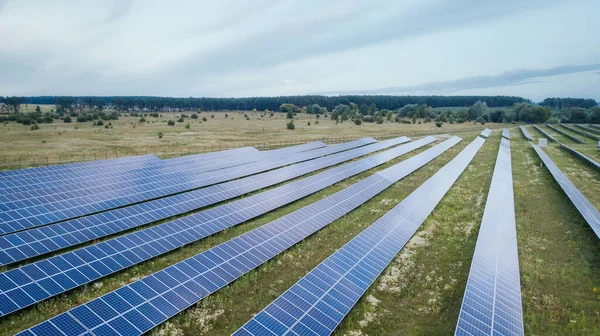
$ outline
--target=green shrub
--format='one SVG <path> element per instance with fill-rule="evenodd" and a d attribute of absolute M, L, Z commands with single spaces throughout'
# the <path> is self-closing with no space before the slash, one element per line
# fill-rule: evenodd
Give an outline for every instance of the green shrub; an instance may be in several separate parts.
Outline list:
<path fill-rule="evenodd" d="M 176 121 L 179 122 L 184 122 L 184 119 L 185 118 L 181 117 Z"/>
<path fill-rule="evenodd" d="M 435 122 L 436 127 L 442 127 L 442 124 L 444 123 L 437 121 L 439 122 Z"/>
<path fill-rule="evenodd" d="M 170 126 L 174 126 L 175 125 L 175 121 L 171 120 L 168 120 L 167 124 Z"/>
<path fill-rule="evenodd" d="M 358 119 L 354 119 L 354 124 L 356 125 L 360 125 L 362 124 L 362 120 L 357 118 Z"/>
<path fill-rule="evenodd" d="M 295 128 L 295 126 L 293 120 L 291 121 L 290 122 L 286 124 L 287 129 L 292 130 L 296 129 Z"/>
<path fill-rule="evenodd" d="M 65 123 L 71 123 L 72 121 L 70 116 L 65 116 L 63 120 Z"/>
<path fill-rule="evenodd" d="M 201 119 L 205 122 L 208 120 L 206 119 L 208 118 L 204 117 Z"/>
<path fill-rule="evenodd" d="M 161 132 L 158 133 L 158 138 L 163 138 L 163 133 Z"/>
<path fill-rule="evenodd" d="M 186 129 L 190 129 L 191 126 L 189 122 L 187 123 L 186 123 L 185 127 Z"/>

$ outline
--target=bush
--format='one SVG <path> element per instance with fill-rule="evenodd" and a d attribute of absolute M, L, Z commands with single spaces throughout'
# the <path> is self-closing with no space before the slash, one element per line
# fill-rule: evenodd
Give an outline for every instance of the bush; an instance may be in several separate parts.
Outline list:
<path fill-rule="evenodd" d="M 72 121 L 70 116 L 65 116 L 63 120 L 65 123 L 71 123 Z"/>
<path fill-rule="evenodd" d="M 175 121 L 171 120 L 168 120 L 167 124 L 170 126 L 174 126 L 175 125 Z"/>
<path fill-rule="evenodd" d="M 384 122 L 382 117 L 381 116 L 377 116 L 376 118 L 375 116 L 375 122 L 378 124 L 383 124 L 383 122 Z"/>
<path fill-rule="evenodd" d="M 190 129 L 191 126 L 189 122 L 187 123 L 186 123 L 185 127 L 186 129 Z"/>
<path fill-rule="evenodd" d="M 475 123 L 480 123 L 482 125 L 486 124 L 485 123 L 485 119 L 481 116 L 480 116 L 476 119 Z"/>
<path fill-rule="evenodd" d="M 286 117 L 289 119 L 293 119 L 293 115 L 294 116 L 292 111 L 288 111 L 290 112 L 287 112 Z"/>
<path fill-rule="evenodd" d="M 308 123 L 307 121 L 307 126 L 311 126 L 310 120 Z"/>
<path fill-rule="evenodd" d="M 548 119 L 547 123 L 552 124 L 556 124 L 560 123 L 560 120 L 559 119 L 555 117 L 552 117 Z"/>
<path fill-rule="evenodd" d="M 439 128 L 440 126 L 441 128 L 443 123 L 441 122 L 435 122 L 435 126 Z"/>
<path fill-rule="evenodd" d="M 316 122 L 315 120 L 315 125 L 318 125 L 319 123 L 318 119 Z"/>
<path fill-rule="evenodd" d="M 214 118 L 214 114 L 213 114 L 209 117 Z"/>
<path fill-rule="evenodd" d="M 163 138 L 163 133 L 161 132 L 158 133 L 158 138 Z"/>
<path fill-rule="evenodd" d="M 139 120 L 139 124 L 140 123 L 146 122 L 146 119 L 143 117 L 142 116 Z"/>
<path fill-rule="evenodd" d="M 360 119 L 354 119 L 354 124 L 356 125 L 360 125 L 362 124 L 362 120 Z"/>
<path fill-rule="evenodd" d="M 295 128 L 295 126 L 293 120 L 291 121 L 290 122 L 286 124 L 287 129 L 292 130 L 296 129 Z"/>
<path fill-rule="evenodd" d="M 201 119 L 205 122 L 208 120 L 206 119 L 208 118 L 204 117 Z"/>
<path fill-rule="evenodd" d="M 176 121 L 179 122 L 184 122 L 184 119 L 185 118 L 181 117 Z"/>
<path fill-rule="evenodd" d="M 37 122 L 36 122 L 31 126 L 31 130 L 38 130 L 39 128 L 39 126 Z"/>

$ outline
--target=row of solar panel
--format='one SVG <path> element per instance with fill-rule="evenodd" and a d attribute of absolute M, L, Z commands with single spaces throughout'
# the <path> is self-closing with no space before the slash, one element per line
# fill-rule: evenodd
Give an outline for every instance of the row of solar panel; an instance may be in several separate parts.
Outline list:
<path fill-rule="evenodd" d="M 308 195 L 351 176 L 369 169 L 434 141 L 432 138 L 426 138 L 352 163 L 337 167 L 310 177 L 227 204 L 156 226 L 119 237 L 31 264 L 0 274 L 0 311 L 3 315 L 30 304 L 73 288 L 166 252 L 243 222 Z M 291 174 L 287 178 L 297 177 Z M 318 165 L 313 170 L 321 169 Z"/>
<path fill-rule="evenodd" d="M 588 156 L 564 144 L 560 143 L 560 147 L 570 152 L 588 164 L 597 169 L 600 170 L 600 163 L 594 160 Z"/>
<path fill-rule="evenodd" d="M 124 188 L 117 191 L 95 194 L 74 199 L 41 205 L 25 206 L 29 200 L 14 202 L 13 207 L 17 205 L 18 209 L 0 213 L 0 233 L 4 234 L 44 225 L 124 206 L 195 189 L 237 178 L 250 175 L 292 163 L 312 159 L 316 157 L 341 151 L 341 147 L 332 147 L 294 155 L 289 158 L 274 162 L 268 160 L 251 164 L 233 167 L 195 175 L 176 184 L 172 180 L 146 184 L 141 187 Z"/>
<path fill-rule="evenodd" d="M 47 189 L 53 190 L 57 190 L 56 193 L 131 181 L 150 178 L 153 176 L 164 178 L 181 176 L 185 174 L 191 174 L 213 170 L 231 166 L 254 162 L 266 156 L 266 154 L 240 151 L 240 152 L 217 158 L 212 158 L 208 159 L 201 157 L 182 163 L 167 163 L 147 164 L 141 167 L 114 172 L 109 170 L 98 174 L 91 172 L 74 176 L 69 175 L 69 178 L 39 179 L 24 179 L 16 181 L 7 181 L 4 185 L 1 195 L 7 195 L 11 197 L 10 200 L 18 199 L 10 194 L 17 193 L 21 193 L 29 191 L 42 191 L 46 194 L 53 194 L 47 192 Z M 6 202 L 3 198 L 2 202 Z"/>
<path fill-rule="evenodd" d="M 148 184 L 164 182 L 171 183 L 178 183 L 189 180 L 192 176 L 216 170 L 253 163 L 258 161 L 283 159 L 290 157 L 281 154 L 259 155 L 254 154 L 250 155 L 238 155 L 203 162 L 194 162 L 178 171 L 162 173 L 158 170 L 149 170 L 141 174 L 134 172 L 126 171 L 123 175 L 108 178 L 100 183 L 94 182 L 77 183 L 57 186 L 45 189 L 36 188 L 35 190 L 24 192 L 12 192 L 5 196 L 0 196 L 0 204 L 4 205 L 0 209 L 18 209 L 20 204 L 15 202 L 26 200 L 36 205 L 40 205 L 77 198 L 83 196 L 90 196 L 95 194 L 106 193 L 117 190 L 136 187 L 141 188 Z M 312 156 L 322 153 L 330 153 L 349 149 L 376 142 L 373 138 L 365 138 L 356 141 L 330 146 L 326 148 L 311 151 L 305 154 Z"/>
<path fill-rule="evenodd" d="M 480 135 L 484 138 L 487 138 L 492 132 L 492 130 L 487 128 L 486 129 L 482 131 Z"/>
<path fill-rule="evenodd" d="M 482 220 L 463 299 L 455 334 L 460 335 L 524 335 L 520 285 L 518 254 L 516 230 L 510 147 L 510 141 L 502 138 L 499 150 Z"/>
<path fill-rule="evenodd" d="M 292 335 L 330 335 L 351 309 L 418 229 L 469 164 L 486 140 L 478 136 L 474 141 L 465 148 L 453 159 L 407 197 L 403 201 L 329 257 L 235 332 L 235 336 L 252 335 L 282 335 L 288 333 Z"/>
<path fill-rule="evenodd" d="M 510 133 L 508 129 L 507 128 L 503 128 L 502 133 L 502 137 L 508 140 L 510 140 Z"/>
<path fill-rule="evenodd" d="M 596 135 L 581 131 L 582 130 L 572 127 L 568 126 L 564 124 L 560 124 L 560 126 L 566 129 L 583 136 L 600 141 L 600 136 Z"/>
<path fill-rule="evenodd" d="M 362 204 L 405 176 L 424 165 L 460 141 L 459 138 L 454 137 L 426 151 L 367 178 L 337 193 L 309 205 L 222 244 L 194 256 L 53 318 L 21 333 L 21 335 L 41 335 L 54 334 L 77 335 L 91 333 L 98 335 L 137 335 L 145 332 L 229 283 L 307 237 Z"/>
<path fill-rule="evenodd" d="M 591 127 L 587 127 L 579 124 L 575 124 L 575 126 L 587 132 L 591 132 L 593 134 L 599 134 L 600 136 L 600 129 L 598 129 Z"/>
<path fill-rule="evenodd" d="M 544 164 L 548 169 L 553 177 L 577 209 L 594 232 L 599 239 L 600 237 L 600 213 L 587 199 L 567 177 L 541 148 L 533 144 L 532 146 Z"/>
<path fill-rule="evenodd" d="M 19 232 L 0 237 L 0 265 L 4 265 L 89 241 L 181 214 L 274 185 L 283 181 L 303 175 L 310 172 L 328 167 L 409 141 L 407 137 L 401 137 L 308 161 L 201 189 L 135 205 L 51 225 Z M 416 148 L 435 140 L 431 138 L 426 138 L 414 142 L 404 148 Z"/>
<path fill-rule="evenodd" d="M 526 140 L 530 141 L 534 141 L 532 137 L 530 135 L 526 128 L 523 126 L 519 126 L 521 131 L 522 131 L 523 135 L 526 139 Z"/>
<path fill-rule="evenodd" d="M 576 142 L 581 143 L 585 143 L 583 140 L 570 134 L 559 129 L 547 123 L 545 125 L 554 131 Z"/>
<path fill-rule="evenodd" d="M 538 126 L 537 125 L 533 125 L 533 127 L 541 133 L 547 138 L 554 142 L 556 142 L 558 143 L 559 141 L 544 130 Z"/>
<path fill-rule="evenodd" d="M 589 127 L 597 130 L 600 130 L 600 125 L 592 124 L 588 124 Z"/>

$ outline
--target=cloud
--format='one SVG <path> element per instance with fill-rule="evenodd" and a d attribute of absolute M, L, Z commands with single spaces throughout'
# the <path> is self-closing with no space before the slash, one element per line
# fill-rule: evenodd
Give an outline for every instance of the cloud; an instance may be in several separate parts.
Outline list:
<path fill-rule="evenodd" d="M 112 9 L 108 18 L 108 22 L 110 22 L 115 21 L 127 16 L 131 11 L 132 6 L 133 4 L 133 0 L 115 0 Z"/>
<path fill-rule="evenodd" d="M 417 92 L 431 92 L 450 93 L 462 90 L 474 89 L 491 88 L 535 83 L 540 82 L 539 78 L 548 77 L 600 70 L 600 63 L 595 64 L 581 65 L 568 65 L 555 67 L 547 69 L 524 69 L 509 71 L 493 76 L 481 76 L 469 77 L 455 80 L 431 82 L 423 84 L 410 86 L 401 86 L 389 87 L 371 90 L 353 91 L 341 91 L 321 92 L 321 94 L 407 94 Z"/>

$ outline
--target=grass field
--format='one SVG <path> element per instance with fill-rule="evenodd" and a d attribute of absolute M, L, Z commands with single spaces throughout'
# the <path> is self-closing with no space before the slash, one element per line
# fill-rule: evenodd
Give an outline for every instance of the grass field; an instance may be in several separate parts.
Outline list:
<path fill-rule="evenodd" d="M 118 156 L 154 153 L 163 157 L 238 147 L 249 145 L 264 148 L 317 140 L 336 142 L 364 136 L 381 137 L 385 135 L 445 133 L 454 133 L 467 129 L 483 129 L 487 126 L 472 123 L 456 124 L 445 124 L 439 129 L 432 122 L 412 125 L 390 122 L 386 120 L 383 124 L 367 123 L 358 126 L 349 121 L 337 124 L 329 119 L 317 119 L 314 115 L 298 114 L 294 121 L 296 130 L 287 130 L 286 125 L 290 120 L 282 113 L 275 113 L 272 118 L 266 113 L 262 118 L 260 112 L 220 112 L 216 113 L 202 112 L 196 120 L 188 118 L 183 122 L 176 122 L 175 126 L 167 126 L 167 120 L 177 120 L 179 113 L 163 113 L 160 118 L 146 117 L 147 123 L 139 123 L 140 117 L 123 117 L 115 121 L 110 121 L 112 128 L 107 129 L 102 126 L 93 126 L 93 122 L 77 123 L 67 123 L 57 120 L 51 124 L 40 124 L 40 130 L 31 131 L 30 126 L 22 125 L 13 122 L 0 126 L 0 140 L 4 145 L 5 150 L 0 153 L 0 165 L 12 169 L 25 166 L 74 161 L 81 161 Z M 158 137 L 159 132 L 163 132 L 163 138 Z M 185 127 L 187 123 L 191 124 L 189 130 Z M 244 119 L 247 113 L 249 120 Z"/>
<path fill-rule="evenodd" d="M 454 331 L 500 142 L 500 131 L 494 131 L 469 166 L 407 245 L 359 302 L 336 331 L 335 335 L 448 335 Z M 552 178 L 518 128 L 513 125 L 510 129 L 516 216 L 525 331 L 527 335 L 600 335 L 600 245 L 597 238 Z M 442 126 L 450 134 L 460 133 L 463 141 L 422 168 L 413 173 L 350 213 L 151 332 L 155 335 L 229 335 L 319 263 L 407 196 L 477 136 L 478 131 L 464 131 L 474 124 Z M 139 150 L 165 144 L 164 148 L 193 146 L 200 142 L 223 142 L 282 141 L 287 138 L 310 139 L 350 136 L 373 136 L 380 133 L 402 133 L 435 131 L 433 124 L 405 125 L 395 123 L 352 125 L 348 122 L 336 125 L 328 120 L 316 125 L 306 116 L 300 116 L 296 131 L 285 130 L 286 118 L 281 114 L 262 120 L 249 112 L 250 122 L 239 113 L 228 113 L 235 120 L 222 120 L 225 114 L 203 114 L 209 121 L 192 123 L 189 131 L 180 123 L 170 128 L 161 122 L 132 126 L 138 118 L 122 118 L 109 130 L 94 128 L 90 124 L 64 124 L 42 125 L 42 131 L 29 131 L 25 126 L 9 124 L 2 140 L 12 143 L 8 155 L 17 151 L 44 153 L 38 148 L 48 144 L 48 152 L 74 151 L 113 149 Z M 339 183 L 313 195 L 260 217 L 163 256 L 141 264 L 7 317 L 0 320 L 0 334 L 9 335 L 234 237 L 340 190 L 361 179 L 425 150 L 427 146 L 379 167 Z M 600 208 L 600 174 L 553 143 L 544 149 L 596 208 Z M 599 161 L 600 156 L 591 140 L 583 144 L 577 144 L 545 128 L 560 140 Z M 542 135 L 528 126 L 529 133 L 536 139 Z M 159 140 L 155 135 L 162 130 L 166 136 Z M 49 139 L 43 144 L 39 143 L 43 137 Z M 68 132 L 59 136 L 64 128 Z"/>

